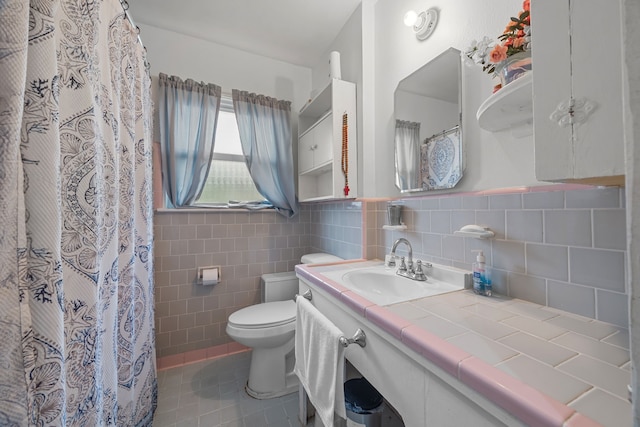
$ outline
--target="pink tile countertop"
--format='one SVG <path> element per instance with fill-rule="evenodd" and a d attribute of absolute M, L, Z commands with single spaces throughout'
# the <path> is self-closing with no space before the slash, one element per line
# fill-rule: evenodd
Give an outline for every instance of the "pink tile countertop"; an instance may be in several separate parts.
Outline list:
<path fill-rule="evenodd" d="M 528 425 L 564 427 L 591 426 L 632 426 L 631 405 L 627 399 L 630 375 L 629 337 L 627 329 L 525 301 L 501 296 L 483 297 L 466 290 L 428 297 L 386 306 L 379 306 L 325 276 L 321 272 L 373 265 L 380 265 L 381 261 L 358 260 L 324 265 L 297 265 L 296 270 L 299 276 L 315 284 L 343 303 L 355 313 L 381 328 L 410 348 Z"/>

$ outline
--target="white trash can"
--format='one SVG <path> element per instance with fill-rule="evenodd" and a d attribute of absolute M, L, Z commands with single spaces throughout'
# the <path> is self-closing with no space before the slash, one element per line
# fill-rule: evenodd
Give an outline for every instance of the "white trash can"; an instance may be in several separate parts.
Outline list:
<path fill-rule="evenodd" d="M 382 412 L 384 408 L 382 395 L 364 378 L 358 378 L 346 381 L 344 385 L 344 390 L 347 421 L 347 426 L 360 427 L 381 427 Z"/>

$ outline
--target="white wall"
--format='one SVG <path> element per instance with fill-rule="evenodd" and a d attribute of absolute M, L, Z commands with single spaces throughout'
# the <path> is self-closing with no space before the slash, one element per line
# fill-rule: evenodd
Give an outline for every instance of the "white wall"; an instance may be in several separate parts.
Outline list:
<path fill-rule="evenodd" d="M 365 163 L 363 172 L 366 177 L 363 192 L 364 197 L 397 196 L 393 175 L 394 92 L 398 82 L 451 46 L 464 52 L 473 39 L 479 39 L 485 36 L 495 39 L 503 31 L 511 16 L 516 15 L 522 8 L 522 0 L 493 0 L 489 2 L 482 2 L 463 0 L 432 1 L 404 0 L 378 0 L 375 4 L 375 40 L 373 44 L 375 60 L 375 107 L 374 118 L 370 120 L 375 125 L 374 138 L 364 142 L 364 149 L 374 153 L 374 161 Z M 492 133 L 480 129 L 477 124 L 476 112 L 481 103 L 492 93 L 492 79 L 477 67 L 463 67 L 463 128 L 466 149 L 465 176 L 454 191 L 469 191 L 539 184 L 535 177 L 533 158 L 534 150 L 532 137 L 514 138 L 508 132 Z M 421 11 L 431 7 L 439 8 L 439 20 L 433 35 L 425 41 L 418 41 L 410 28 L 403 25 L 402 17 L 410 9 Z"/>
<path fill-rule="evenodd" d="M 295 148 L 297 140 L 297 113 L 307 100 L 311 89 L 311 69 L 268 58 L 148 25 L 141 24 L 141 37 L 147 49 L 154 84 L 157 84 L 157 77 L 160 72 L 170 75 L 175 75 L 183 79 L 191 78 L 195 80 L 220 85 L 224 93 L 230 93 L 233 88 L 265 95 L 292 102 L 293 141 Z M 154 85 L 154 104 L 157 92 Z M 155 140 L 159 138 L 156 133 Z"/>
<path fill-rule="evenodd" d="M 640 32 L 637 23 L 640 18 L 640 4 L 635 0 L 623 0 L 623 53 L 624 63 L 623 72 L 625 88 L 624 92 L 625 114 L 625 133 L 627 216 L 627 246 L 628 254 L 627 283 L 629 295 L 631 332 L 632 377 L 631 381 L 633 389 L 633 413 L 634 425 L 640 425 L 640 400 L 638 396 L 640 391 L 640 326 L 640 282 L 638 278 L 640 274 L 640 222 L 639 218 L 640 206 L 640 153 L 638 139 L 640 132 Z"/>
<path fill-rule="evenodd" d="M 329 81 L 329 60 L 330 52 L 335 51 L 340 52 L 341 66 L 341 79 L 359 84 L 362 77 L 362 6 L 358 6 L 343 28 L 319 60 L 312 70 L 312 88 L 317 89 L 325 87 Z"/>
<path fill-rule="evenodd" d="M 362 175 L 363 165 L 365 152 L 363 148 L 365 129 L 363 100 L 367 99 L 363 85 L 363 26 L 365 22 L 363 16 L 363 5 L 361 4 L 354 12 L 340 32 L 319 60 L 312 70 L 312 88 L 317 89 L 324 87 L 328 82 L 330 52 L 335 51 L 340 52 L 341 64 L 341 79 L 356 83 L 357 101 L 357 141 L 358 163 L 358 179 L 359 183 L 357 196 L 363 196 L 362 184 L 364 181 Z"/>

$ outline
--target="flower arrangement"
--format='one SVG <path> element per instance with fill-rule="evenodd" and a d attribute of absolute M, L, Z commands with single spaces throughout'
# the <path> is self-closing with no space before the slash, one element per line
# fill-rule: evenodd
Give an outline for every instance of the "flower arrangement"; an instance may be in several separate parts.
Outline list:
<path fill-rule="evenodd" d="M 496 73 L 496 68 L 510 57 L 518 53 L 530 51 L 531 47 L 530 12 L 530 0 L 524 0 L 522 10 L 517 17 L 511 17 L 510 20 L 503 33 L 498 38 L 499 44 L 486 37 L 479 41 L 474 40 L 464 53 L 468 63 L 481 65 L 484 72 L 491 74 Z"/>

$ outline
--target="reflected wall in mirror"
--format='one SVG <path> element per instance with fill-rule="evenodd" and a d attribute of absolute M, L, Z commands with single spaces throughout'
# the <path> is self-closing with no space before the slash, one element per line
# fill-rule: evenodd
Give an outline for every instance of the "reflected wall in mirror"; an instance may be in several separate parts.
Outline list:
<path fill-rule="evenodd" d="M 463 150 L 461 98 L 461 61 L 460 50 L 450 48 L 404 79 L 400 81 L 396 89 L 394 99 L 394 113 L 396 120 L 394 144 L 395 150 L 396 186 L 403 192 L 423 191 L 452 188 L 461 180 L 463 172 Z"/>

